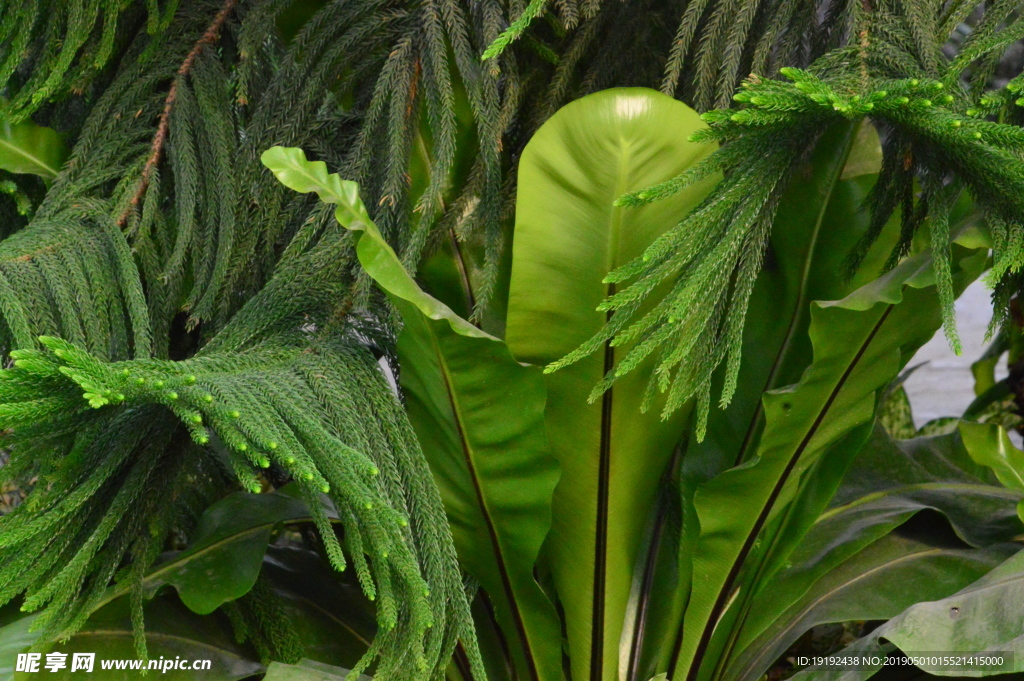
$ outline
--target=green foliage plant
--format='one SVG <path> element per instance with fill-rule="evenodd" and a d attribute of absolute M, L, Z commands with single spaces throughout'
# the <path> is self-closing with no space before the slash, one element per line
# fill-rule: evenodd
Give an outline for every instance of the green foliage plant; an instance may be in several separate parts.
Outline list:
<path fill-rule="evenodd" d="M 499 681 L 733 681 L 759 679 L 812 626 L 856 620 L 888 620 L 852 648 L 959 645 L 1020 652 L 1019 609 L 1003 608 L 994 627 L 979 624 L 994 603 L 1020 604 L 1021 456 L 983 412 L 1010 389 L 989 376 L 1002 344 L 977 367 L 985 397 L 943 432 L 899 441 L 878 422 L 911 357 L 940 327 L 959 350 L 951 304 L 985 270 L 1005 345 L 1021 276 L 1024 174 L 1018 75 L 992 83 L 1007 47 L 1024 38 L 1020 3 L 911 0 L 756 1 L 248 0 L 113 1 L 0 0 L 0 348 L 10 359 L 0 371 L 1 482 L 26 496 L 0 523 L 0 652 L 100 646 L 114 658 L 216 651 L 219 678 Z M 957 621 L 922 628 L 920 618 L 945 607 L 963 608 Z"/>
<path fill-rule="evenodd" d="M 997 462 L 977 463 L 968 450 L 993 452 L 1004 446 L 951 435 L 903 449 L 882 431 L 872 431 L 879 396 L 918 347 L 942 324 L 932 252 L 913 253 L 882 277 L 859 285 L 843 276 L 836 245 L 798 239 L 790 244 L 806 285 L 848 292 L 840 301 L 813 304 L 809 316 L 801 315 L 794 295 L 791 324 L 804 324 L 812 347 L 796 350 L 784 333 L 759 349 L 798 377 L 798 383 L 770 392 L 745 418 L 763 421 L 755 446 L 721 436 L 701 439 L 684 421 L 616 413 L 641 403 L 649 382 L 617 384 L 590 408 L 584 399 L 620 350 L 612 344 L 595 367 L 578 364 L 547 376 L 543 426 L 526 406 L 543 398 L 543 391 L 516 397 L 520 417 L 482 418 L 510 397 L 511 378 L 496 384 L 490 373 L 507 360 L 490 359 L 485 374 L 478 358 L 501 341 L 476 329 L 415 285 L 358 202 L 356 190 L 295 149 L 272 149 L 263 160 L 286 185 L 338 204 L 338 221 L 361 234 L 356 250 L 367 272 L 389 295 L 407 323 L 398 344 L 412 418 L 422 441 L 433 443 L 431 459 L 445 499 L 463 567 L 482 584 L 491 615 L 477 613 L 478 625 L 497 628 L 505 648 L 483 652 L 491 671 L 510 679 L 614 678 L 624 672 L 639 680 L 663 672 L 684 678 L 757 678 L 807 627 L 837 619 L 893 617 L 918 601 L 950 596 L 1015 554 L 1020 491 L 1001 486 Z M 632 227 L 630 208 L 609 202 L 664 163 L 698 164 L 712 150 L 695 141 L 669 155 L 658 145 L 680 143 L 650 131 L 702 125 L 687 107 L 654 92 L 626 89 L 595 94 L 563 109 L 535 138 L 522 158 L 506 337 L 509 350 L 535 367 L 560 354 L 606 322 L 604 312 L 578 300 L 585 295 L 598 301 L 609 292 L 601 274 L 629 255 L 628 238 L 651 242 L 658 238 Z M 828 214 L 871 229 L 859 206 L 874 177 L 841 178 L 858 131 L 849 123 L 830 130 L 808 162 L 822 185 L 821 205 L 807 207 L 805 186 L 778 210 L 804 219 L 807 238 L 816 236 Z M 955 289 L 959 290 L 985 268 L 984 233 L 957 225 Z M 865 606 L 865 569 L 921 584 L 920 590 L 891 592 Z M 868 447 L 908 459 L 898 479 L 877 479 L 883 464 L 854 466 Z M 558 462 L 558 484 L 491 469 L 527 457 L 537 474 Z M 902 527 L 925 508 L 941 516 L 937 530 L 922 536 Z M 593 238 L 591 260 L 559 257 L 566 245 Z M 735 445 L 757 447 L 747 464 L 731 468 Z M 479 447 L 497 428 L 504 437 L 500 454 Z M 935 450 L 947 459 L 949 469 L 929 479 Z M 538 226 L 561 220 L 564 241 Z M 546 438 L 523 440 L 522 429 L 546 430 Z M 853 230 L 840 237 L 853 249 L 863 235 Z M 958 536 L 959 545 L 940 538 L 943 524 Z M 777 314 L 778 299 L 751 296 Z M 880 267 L 890 254 L 882 247 L 870 255 Z M 940 480 L 923 499 L 913 489 Z M 527 544 L 512 543 L 527 528 L 534 538 Z M 556 645 L 559 628 L 566 630 L 565 648 Z M 937 583 L 924 576 L 938 568 L 943 576 Z M 666 224 L 640 215 L 638 225 Z M 960 223 L 969 224 L 974 212 L 960 212 Z M 422 406 L 436 390 L 431 409 Z"/>

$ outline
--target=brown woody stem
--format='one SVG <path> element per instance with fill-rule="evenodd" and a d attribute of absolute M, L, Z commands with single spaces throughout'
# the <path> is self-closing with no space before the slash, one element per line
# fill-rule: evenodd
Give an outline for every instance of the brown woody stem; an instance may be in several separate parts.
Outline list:
<path fill-rule="evenodd" d="M 177 97 L 180 81 L 189 74 L 198 56 L 205 46 L 212 44 L 218 40 L 224 24 L 238 0 L 227 0 L 206 30 L 190 51 L 177 71 L 164 103 L 164 108 L 160 115 L 156 132 L 151 143 L 151 151 L 142 170 L 137 188 L 129 204 L 117 222 L 119 227 L 123 227 L 148 188 L 152 174 L 162 158 L 164 148 L 169 132 L 169 118 Z"/>

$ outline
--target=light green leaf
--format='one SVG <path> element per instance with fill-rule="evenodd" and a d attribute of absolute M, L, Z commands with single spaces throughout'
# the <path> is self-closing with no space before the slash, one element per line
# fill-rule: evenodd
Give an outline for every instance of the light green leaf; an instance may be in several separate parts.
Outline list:
<path fill-rule="evenodd" d="M 273 661 L 268 667 L 264 681 L 353 681 L 348 678 L 349 670 L 343 668 L 327 665 L 304 659 L 293 665 Z M 372 681 L 371 677 L 360 675 L 354 681 Z"/>
<path fill-rule="evenodd" d="M 860 209 L 876 178 L 869 175 L 840 181 L 840 174 L 855 138 L 856 125 L 845 123 L 828 129 L 816 146 L 808 163 L 795 173 L 796 178 L 782 198 L 770 239 L 771 261 L 761 270 L 749 305 L 744 333 L 740 383 L 729 409 L 711 411 L 705 442 L 691 441 L 687 451 L 698 451 L 701 458 L 712 457 L 724 459 L 718 472 L 748 460 L 756 453 L 757 440 L 764 426 L 762 395 L 766 391 L 798 382 L 813 358 L 809 333 L 811 300 L 838 300 L 876 276 L 893 241 L 887 229 L 852 282 L 843 274 L 844 259 L 868 227 L 868 216 Z M 833 224 L 842 224 L 845 229 L 829 229 Z"/>
<path fill-rule="evenodd" d="M 1001 330 L 982 354 L 971 366 L 971 371 L 975 381 L 974 386 L 974 393 L 979 399 L 997 385 L 996 374 L 996 369 L 1002 357 L 1010 349 L 1010 341 L 1005 331 Z M 976 406 L 972 403 L 971 407 Z"/>
<path fill-rule="evenodd" d="M 858 124 L 855 140 L 842 171 L 841 179 L 845 180 L 865 175 L 876 175 L 881 171 L 882 161 L 882 148 L 877 130 L 869 119 L 865 118 Z"/>
<path fill-rule="evenodd" d="M 366 272 L 379 283 L 386 282 L 386 291 L 392 296 L 410 302 L 423 314 L 432 319 L 446 321 L 456 332 L 469 337 L 494 338 L 453 313 L 448 307 L 422 291 L 411 275 L 407 272 L 393 249 L 385 240 L 370 218 L 359 196 L 358 183 L 342 180 L 338 174 L 329 174 L 323 161 L 309 162 L 302 149 L 274 147 L 262 153 L 261 160 L 285 186 L 302 193 L 316 192 L 323 202 L 336 205 L 335 218 L 346 228 L 356 232 L 365 232 L 370 238 L 360 239 L 357 245 L 357 255 Z"/>
<path fill-rule="evenodd" d="M 47 180 L 51 180 L 56 176 L 68 154 L 68 150 L 61 137 L 55 130 L 35 124 L 30 119 L 14 125 L 5 120 L 0 120 L 0 170 L 16 173 L 37 175 Z"/>
<path fill-rule="evenodd" d="M 761 398 L 764 391 L 797 382 L 812 359 L 809 334 L 810 301 L 838 299 L 874 275 L 892 242 L 887 230 L 864 263 L 868 276 L 858 274 L 851 282 L 843 274 L 843 259 L 867 228 L 867 216 L 859 210 L 875 179 L 869 175 L 840 181 L 840 173 L 854 138 L 855 124 L 845 123 L 833 126 L 822 135 L 808 161 L 794 172 L 794 180 L 781 199 L 770 241 L 770 260 L 760 273 L 749 305 L 744 333 L 739 386 L 728 409 L 711 409 L 706 437 L 701 443 L 691 434 L 682 463 L 681 483 L 684 504 L 690 504 L 695 486 L 752 457 L 765 422 Z M 636 636 L 643 636 L 640 671 L 649 673 L 669 667 L 677 641 L 690 584 L 691 549 L 683 549 L 663 540 L 667 547 L 659 550 L 655 575 L 665 574 L 668 582 L 650 583 L 643 620 L 636 623 Z M 701 530 L 691 507 L 684 512 L 684 544 L 690 547 Z M 663 564 L 677 562 L 675 571 Z M 841 223 L 845 229 L 828 228 Z"/>
<path fill-rule="evenodd" d="M 967 451 L 977 463 L 990 467 L 1003 485 L 1012 490 L 1024 492 L 1024 453 L 1015 447 L 1003 427 L 993 424 L 983 424 L 960 422 L 959 427 Z M 1024 499 L 1018 506 L 1018 514 L 1024 521 Z"/>
<path fill-rule="evenodd" d="M 38 632 L 30 630 L 32 624 L 38 615 L 21 613 L 14 604 L 9 604 L 0 610 L 0 656 L 0 681 L 13 681 L 18 653 L 24 652 L 35 643 L 39 636 Z"/>
<path fill-rule="evenodd" d="M 1002 667 L 952 670 L 930 665 L 921 665 L 922 669 L 936 676 L 982 676 L 1024 671 L 1024 552 L 1018 552 L 980 579 L 952 596 L 939 600 L 917 603 L 837 654 L 877 654 L 891 644 L 905 652 L 945 652 L 981 654 L 992 653 L 1007 653 Z M 847 671 L 808 669 L 793 678 L 801 681 L 860 681 L 873 675 L 879 667 Z"/>
<path fill-rule="evenodd" d="M 613 89 L 590 95 L 565 106 L 543 125 L 527 146 L 519 162 L 517 205 L 506 339 L 516 359 L 543 366 L 571 352 L 604 326 L 606 314 L 595 310 L 613 289 L 602 281 L 608 272 L 640 255 L 656 237 L 677 222 L 706 195 L 717 178 L 711 178 L 668 199 L 639 208 L 614 207 L 614 201 L 627 192 L 639 190 L 678 175 L 714 151 L 714 146 L 687 142 L 688 135 L 705 127 L 695 112 L 678 101 L 649 89 Z M 629 347 L 609 347 L 547 377 L 548 397 L 546 420 L 552 451 L 562 466 L 562 477 L 555 492 L 553 528 L 544 552 L 565 612 L 573 679 L 618 679 L 619 643 L 637 556 L 661 478 L 686 423 L 687 409 L 678 411 L 666 422 L 660 418 L 661 402 L 657 397 L 647 414 L 640 411 L 650 372 L 642 369 L 624 376 L 594 405 L 586 401 L 591 391 Z M 600 672 L 591 672 L 592 646 L 599 648 Z"/>
<path fill-rule="evenodd" d="M 545 388 L 539 368 L 522 366 L 514 360 L 503 342 L 481 331 L 419 288 L 368 216 L 355 184 L 328 173 L 324 163 L 307 161 L 302 150 L 274 148 L 263 154 L 263 162 L 288 186 L 298 191 L 316 191 L 324 201 L 337 204 L 336 218 L 345 228 L 362 233 L 355 248 L 363 268 L 392 299 L 406 323 L 399 340 L 403 386 L 409 401 L 409 413 L 440 488 L 462 563 L 490 595 L 518 666 L 529 676 L 542 680 L 561 679 L 560 630 L 555 608 L 534 580 L 533 571 L 540 547 L 550 525 L 551 497 L 558 476 L 557 463 L 548 452 L 543 419 Z"/>

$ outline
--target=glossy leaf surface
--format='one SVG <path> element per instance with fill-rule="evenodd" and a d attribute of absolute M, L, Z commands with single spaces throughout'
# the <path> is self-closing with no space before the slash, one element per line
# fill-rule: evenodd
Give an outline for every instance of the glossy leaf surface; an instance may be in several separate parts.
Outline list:
<path fill-rule="evenodd" d="M 565 106 L 542 126 L 527 146 L 520 161 L 506 340 L 516 359 L 543 366 L 562 357 L 599 331 L 607 317 L 595 308 L 614 288 L 602 281 L 608 272 L 638 256 L 658 235 L 681 219 L 711 189 L 714 177 L 665 200 L 640 208 L 617 208 L 612 203 L 621 196 L 676 176 L 712 152 L 714 147 L 687 142 L 688 134 L 704 127 L 697 114 L 678 101 L 646 89 L 613 89 L 590 95 Z M 686 409 L 662 422 L 657 398 L 647 413 L 639 412 L 650 373 L 642 367 L 619 381 L 593 405 L 586 398 L 628 347 L 606 349 L 548 376 L 547 428 L 552 450 L 563 469 L 555 492 L 553 526 L 545 552 L 565 614 L 573 678 L 592 681 L 615 679 L 618 673 L 618 648 L 635 562 L 659 482 L 686 421 Z"/>
<path fill-rule="evenodd" d="M 982 549 L 938 545 L 896 532 L 884 536 L 826 573 L 790 608 L 776 617 L 772 624 L 748 649 L 748 653 L 734 671 L 725 677 L 731 679 L 757 679 L 781 656 L 798 637 L 812 627 L 827 623 L 886 619 L 897 615 L 906 607 L 918 602 L 942 599 L 982 577 L 998 565 L 1017 549 L 1010 543 Z"/>
<path fill-rule="evenodd" d="M 27 615 L 19 610 L 16 604 L 12 603 L 0 609 L 0 681 L 13 681 L 18 653 L 26 651 L 38 638 L 38 634 L 29 630 L 37 615 L 33 614 Z"/>
<path fill-rule="evenodd" d="M 14 124 L 0 119 L 0 170 L 17 173 L 38 175 L 46 180 L 51 180 L 56 176 L 68 154 L 68 150 L 62 138 L 55 130 L 38 125 L 29 120 Z"/>
<path fill-rule="evenodd" d="M 326 172 L 325 164 L 308 162 L 302 150 L 274 148 L 264 154 L 264 161 L 285 184 L 299 191 L 316 191 L 325 201 L 339 205 L 335 216 L 344 227 L 360 233 L 356 251 L 366 272 L 389 296 L 403 316 L 405 327 L 399 340 L 403 385 L 409 400 L 409 413 L 442 493 L 458 551 L 466 569 L 481 582 L 495 604 L 505 635 L 516 641 L 512 653 L 526 678 L 557 679 L 561 677 L 559 630 L 555 609 L 532 577 L 539 548 L 550 524 L 551 495 L 558 477 L 557 463 L 548 452 L 543 420 L 545 389 L 539 368 L 525 367 L 514 360 L 502 341 L 482 331 L 421 290 L 369 218 L 354 185 Z"/>
<path fill-rule="evenodd" d="M 861 208 L 877 176 L 868 174 L 841 180 L 851 154 L 868 155 L 870 151 L 858 151 L 858 127 L 849 123 L 834 125 L 821 137 L 809 161 L 798 169 L 781 201 L 770 239 L 769 252 L 752 294 L 744 334 L 741 375 L 742 379 L 729 409 L 712 409 L 705 443 L 690 442 L 701 458 L 712 457 L 727 468 L 753 457 L 764 425 L 763 392 L 798 382 L 813 359 L 809 329 L 812 300 L 838 300 L 877 276 L 894 236 L 887 229 L 851 281 L 844 273 L 844 259 L 868 227 L 868 217 Z"/>
<path fill-rule="evenodd" d="M 875 408 L 875 393 L 890 382 L 914 351 L 930 338 L 940 323 L 930 256 L 926 252 L 907 259 L 895 269 L 838 301 L 812 304 L 810 334 L 815 359 L 798 384 L 767 393 L 764 398 L 765 427 L 756 458 L 699 486 L 693 499 L 701 524 L 701 534 L 694 551 L 693 593 L 684 622 L 684 636 L 678 663 L 689 680 L 710 672 L 716 658 L 711 632 L 729 609 L 746 560 L 758 549 L 759 536 L 796 496 L 804 474 L 837 446 L 849 456 L 868 437 Z M 961 255 L 955 275 L 960 289 L 981 273 L 986 254 Z"/>
<path fill-rule="evenodd" d="M 1018 551 L 995 569 L 951 596 L 913 604 L 869 635 L 850 645 L 844 652 L 873 655 L 891 644 L 906 652 L 929 651 L 933 650 L 1012 654 L 1013 662 L 999 668 L 970 670 L 972 676 L 1024 671 L 1021 655 L 1024 650 L 1024 555 Z M 999 487 L 1012 502 L 1020 500 L 1024 487 L 1020 482 L 1024 461 L 1003 430 L 994 424 L 978 424 L 961 422 L 956 437 L 962 437 L 963 447 L 975 464 L 988 468 L 1004 487 Z M 870 677 L 878 668 L 867 668 L 841 674 L 834 670 L 808 669 L 800 674 L 801 679 L 842 679 L 851 681 Z M 922 669 L 935 675 L 954 676 L 956 672 L 923 664 Z"/>

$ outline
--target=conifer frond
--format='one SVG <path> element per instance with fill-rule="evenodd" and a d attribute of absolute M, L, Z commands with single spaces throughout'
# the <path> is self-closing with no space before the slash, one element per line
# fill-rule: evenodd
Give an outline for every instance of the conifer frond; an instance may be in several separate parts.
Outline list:
<path fill-rule="evenodd" d="M 259 163 L 260 153 L 277 141 L 309 146 L 355 167 L 381 153 L 388 162 L 363 165 L 391 238 L 414 263 L 424 240 L 414 235 L 414 208 L 408 204 L 409 150 L 393 142 L 411 138 L 425 116 L 435 123 L 428 185 L 420 199 L 415 229 L 430 231 L 448 208 L 452 190 L 481 207 L 461 228 L 472 232 L 481 224 L 496 243 L 501 205 L 500 133 L 491 115 L 500 100 L 477 58 L 483 42 L 464 6 L 450 0 L 426 3 L 420 12 L 382 2 L 329 2 L 286 44 L 268 37 L 287 3 L 204 0 L 180 4 L 154 34 L 139 29 L 77 133 L 73 153 L 28 225 L 0 244 L 0 346 L 17 349 L 19 365 L 7 372 L 1 409 L 12 463 L 3 472 L 28 489 L 33 478 L 48 482 L 35 488 L 23 510 L 0 522 L 0 545 L 8 546 L 0 568 L 4 600 L 26 592 L 28 608 L 45 608 L 39 620 L 49 638 L 73 632 L 92 611 L 112 579 L 137 583 L 172 534 L 186 537 L 192 515 L 168 500 L 183 495 L 178 481 L 202 474 L 208 503 L 237 484 L 254 488 L 264 464 L 299 480 L 312 503 L 327 489 L 347 530 L 341 544 L 321 512 L 317 520 L 336 567 L 348 557 L 368 593 L 376 595 L 382 628 L 363 664 L 376 663 L 376 676 L 395 679 L 435 679 L 459 638 L 471 649 L 474 630 L 440 498 L 406 418 L 368 348 L 377 345 L 386 355 L 392 340 L 379 300 L 361 291 L 347 234 L 315 203 L 283 189 Z M 479 129 L 471 185 L 451 187 L 451 168 L 456 161 L 453 81 L 458 75 Z M 232 453 L 222 468 L 208 441 L 214 437 Z M 336 92 L 358 93 L 347 112 L 337 103 Z M 141 592 L 133 590 L 134 621 L 141 627 Z M 496 36 L 499 18 L 492 12 L 484 36 Z M 392 78 L 378 77 L 386 63 L 398 64 Z M 392 131 L 386 140 L 376 134 L 375 119 Z M 66 358 L 38 349 L 37 336 Z M 74 526 L 59 523 L 74 512 L 84 519 Z"/>
<path fill-rule="evenodd" d="M 30 218 L 39 199 L 33 198 L 32 194 L 42 194 L 37 186 L 43 182 L 37 176 L 19 175 L 0 170 L 0 240 L 22 229 Z"/>
<path fill-rule="evenodd" d="M 104 358 L 122 358 L 132 356 L 149 356 L 152 340 L 145 298 L 129 248 L 122 233 L 111 225 L 102 212 L 90 206 L 71 208 L 51 218 L 35 219 L 31 226 L 0 242 L 0 309 L 3 319 L 0 329 L 0 346 L 5 350 L 34 347 L 37 334 L 53 334 L 68 338 Z"/>
<path fill-rule="evenodd" d="M 380 631 L 360 669 L 376 661 L 378 679 L 428 679 L 444 668 L 458 639 L 473 649 L 472 623 L 441 501 L 409 423 L 368 345 L 386 338 L 367 311 L 352 315 L 352 253 L 346 231 L 335 222 L 310 221 L 295 236 L 273 278 L 196 354 L 182 362 L 144 357 L 111 363 L 67 341 L 50 337 L 39 339 L 46 350 L 25 349 L 13 352 L 14 367 L 0 374 L 0 419 L 7 428 L 13 455 L 5 474 L 23 482 L 35 477 L 52 484 L 36 485 L 22 512 L 0 519 L 0 547 L 10 545 L 11 556 L 72 513 L 95 513 L 95 526 L 68 527 L 31 555 L 44 569 L 27 575 L 23 563 L 10 563 L 20 572 L 7 572 L 0 548 L 0 584 L 10 584 L 0 595 L 4 601 L 25 590 L 28 608 L 47 607 L 39 620 L 48 637 L 71 634 L 99 601 L 116 568 L 130 556 L 134 568 L 117 579 L 137 585 L 157 553 L 175 524 L 160 515 L 176 504 L 132 505 L 142 489 L 153 489 L 169 465 L 189 476 L 205 466 L 224 467 L 210 494 L 224 490 L 228 478 L 253 491 L 261 490 L 263 470 L 274 466 L 277 478 L 294 478 L 304 491 L 330 560 L 339 570 L 351 563 L 368 596 L 377 600 Z M 151 419 L 166 435 L 151 442 L 127 438 L 115 447 L 110 442 L 124 436 L 121 424 L 143 431 L 136 419 Z M 345 530 L 340 542 L 319 501 L 327 493 Z M 144 527 L 161 527 L 140 549 L 114 539 L 116 530 L 132 541 Z M 151 493 L 157 502 L 176 492 L 173 486 Z M 142 597 L 135 608 L 140 627 Z"/>
<path fill-rule="evenodd" d="M 365 186 L 383 230 L 413 267 L 446 212 L 476 206 L 459 214 L 459 236 L 486 234 L 488 279 L 477 300 L 484 307 L 497 270 L 503 193 L 499 130 L 494 125 L 500 103 L 496 80 L 475 57 L 484 45 L 466 8 L 451 0 L 428 2 L 416 11 L 397 9 L 384 2 L 327 3 L 288 44 L 252 38 L 276 31 L 273 21 L 287 6 L 278 0 L 244 3 L 197 0 L 178 7 L 155 35 L 140 29 L 120 58 L 120 68 L 85 120 L 67 168 L 58 178 L 36 217 L 51 219 L 88 201 L 97 217 L 122 229 L 138 259 L 139 277 L 145 284 L 157 356 L 168 353 L 164 339 L 178 313 L 210 339 L 269 278 L 283 247 L 310 214 L 310 203 L 288 195 L 264 173 L 257 159 L 263 150 L 278 143 L 301 145 L 339 159 Z M 452 186 L 452 172 L 457 161 L 456 87 L 463 89 L 476 129 L 470 184 Z M 433 132 L 426 183 L 413 197 L 409 184 L 413 140 L 427 120 Z M 335 92 L 358 92 L 348 113 L 339 106 Z M 56 331 L 41 327 L 36 334 Z"/>
<path fill-rule="evenodd" d="M 213 460 L 188 443 L 187 435 L 156 406 L 83 412 L 81 391 L 60 374 L 55 363 L 39 351 L 21 351 L 22 368 L 6 369 L 0 375 L 0 415 L 12 427 L 4 436 L 4 446 L 12 448 L 10 460 L 2 472 L 4 480 L 14 482 L 30 493 L 24 503 L 0 518 L 0 602 L 7 602 L 24 592 L 23 610 L 43 609 L 33 624 L 46 641 L 74 633 L 102 602 L 110 582 L 141 578 L 141 571 L 154 562 L 173 531 L 190 531 L 190 524 L 182 525 L 180 515 L 186 507 L 209 505 L 223 489 L 225 479 Z M 141 614 L 141 599 L 133 601 L 133 609 Z M 135 569 L 122 570 L 129 560 Z M 144 642 L 139 629 L 136 644 Z"/>
<path fill-rule="evenodd" d="M 301 660 L 304 649 L 302 638 L 288 615 L 280 597 L 262 571 L 251 591 L 240 599 L 225 604 L 224 611 L 230 618 L 238 643 L 251 642 L 264 664 L 277 661 L 293 664 Z"/>
<path fill-rule="evenodd" d="M 0 4 L 0 92 L 7 91 L 8 101 L 0 105 L 0 116 L 16 122 L 23 120 L 49 100 L 75 90 L 82 92 L 94 77 L 114 58 L 119 43 L 125 40 L 124 24 L 137 24 L 142 17 L 133 0 L 111 0 L 104 2 L 85 0 L 3 0 Z M 177 2 L 172 0 L 163 9 L 153 2 L 149 8 L 148 29 L 154 34 L 162 30 L 174 13 Z"/>
<path fill-rule="evenodd" d="M 68 135 L 73 155 L 48 191 L 0 176 L 0 349 L 21 354 L 0 385 L 14 458 L 2 474 L 34 490 L 24 510 L 0 520 L 0 597 L 26 592 L 31 606 L 47 606 L 40 622 L 52 634 L 74 631 L 112 580 L 138 580 L 171 536 L 183 536 L 202 507 L 240 482 L 252 485 L 265 461 L 297 474 L 312 499 L 326 483 L 352 531 L 331 549 L 336 562 L 346 555 L 377 595 L 384 626 L 367 660 L 380 656 L 380 678 L 427 679 L 443 665 L 455 639 L 473 637 L 441 505 L 411 431 L 371 355 L 393 353 L 393 328 L 381 296 L 360 275 L 348 236 L 315 201 L 286 190 L 261 166 L 260 155 L 275 144 L 304 147 L 360 184 L 374 222 L 411 270 L 433 246 L 451 236 L 482 247 L 487 275 L 476 295 L 478 315 L 489 302 L 502 252 L 502 226 L 515 193 L 514 164 L 530 136 L 559 107 L 576 96 L 615 85 L 663 87 L 702 111 L 724 104 L 747 74 L 757 73 L 734 111 L 712 113 L 712 132 L 724 145 L 696 171 L 624 201 L 654 201 L 705 174 L 724 170 L 726 179 L 704 203 L 640 259 L 611 276 L 629 285 L 606 305 L 617 313 L 600 339 L 640 341 L 604 386 L 651 352 L 660 358 L 651 391 L 667 390 L 672 407 L 693 395 L 707 416 L 712 368 L 724 365 L 726 403 L 736 382 L 745 309 L 782 190 L 818 132 L 835 120 L 868 116 L 887 132 L 883 172 L 872 200 L 873 233 L 898 209 L 904 224 L 897 259 L 923 224 L 930 228 L 950 335 L 948 260 L 939 250 L 948 239 L 948 206 L 961 186 L 987 211 L 994 242 L 997 320 L 1024 279 L 1019 82 L 982 96 L 1005 47 L 1021 36 L 1020 0 L 933 2 L 929 0 L 554 0 L 326 1 L 293 35 L 277 29 L 289 0 L 0 1 L 0 92 L 6 118 L 39 117 Z M 646 317 L 630 319 L 658 281 L 674 281 L 667 299 Z M 215 435 L 233 453 L 225 466 L 201 440 Z M 36 342 L 42 335 L 75 362 L 75 368 Z M 784 66 L 798 67 L 791 84 L 769 80 Z M 121 370 L 139 372 L 148 388 L 126 386 Z M 235 420 L 225 395 L 249 405 Z M 362 494 L 377 495 L 374 509 L 357 508 Z M 408 516 L 401 533 L 384 521 Z M 388 558 L 361 560 L 387 546 Z M 366 479 L 366 460 L 382 472 Z M 431 595 L 413 598 L 422 580 Z M 132 594 L 139 623 L 142 594 Z"/>
<path fill-rule="evenodd" d="M 549 0 L 532 0 L 523 11 L 497 39 L 487 47 L 482 56 L 481 60 L 488 60 L 498 56 L 513 42 L 519 38 L 527 29 L 532 21 L 542 14 L 546 8 Z M 574 12 L 568 15 L 574 17 Z"/>
<path fill-rule="evenodd" d="M 351 562 L 368 597 L 376 601 L 380 633 L 359 669 L 377 660 L 378 679 L 431 678 L 447 661 L 456 640 L 467 634 L 468 608 L 446 536 L 443 513 L 414 436 L 373 357 L 365 348 L 336 330 L 328 336 L 309 337 L 300 330 L 265 340 L 243 351 L 202 353 L 186 361 L 140 359 L 107 363 L 65 341 L 45 336 L 40 340 L 48 351 L 16 350 L 14 367 L 2 372 L 0 418 L 12 429 L 16 455 L 11 468 L 40 471 L 42 482 L 19 510 L 0 519 L 0 583 L 6 584 L 3 601 L 25 588 L 27 610 L 49 605 L 39 620 L 54 634 L 70 634 L 81 623 L 82 605 L 94 603 L 128 549 L 127 541 L 137 537 L 130 525 L 159 518 L 153 507 L 134 513 L 143 491 L 158 483 L 157 472 L 174 425 L 158 415 L 162 408 L 175 415 L 199 450 L 215 436 L 224 446 L 230 468 L 242 486 L 260 492 L 260 471 L 274 465 L 300 483 L 332 564 L 339 570 Z M 97 515 L 95 529 L 60 522 L 85 507 L 98 514 L 94 496 L 105 490 L 112 498 L 105 514 Z M 142 442 L 151 425 L 128 439 L 120 428 L 137 426 L 140 413 L 168 431 L 163 440 Z M 71 437 L 74 443 L 66 456 L 25 461 L 59 437 Z M 331 499 L 344 527 L 344 541 L 339 541 L 319 500 L 322 493 Z M 25 568 L 19 554 L 30 546 L 42 569 Z M 68 478 L 46 468 L 77 468 L 78 486 L 67 486 Z M 117 440 L 113 452 L 94 451 Z M 112 534 L 119 525 L 126 530 L 124 540 Z"/>
<path fill-rule="evenodd" d="M 725 178 L 683 221 L 660 236 L 639 258 L 608 274 L 606 282 L 629 283 L 598 308 L 616 312 L 603 330 L 580 348 L 547 368 L 551 372 L 589 355 L 605 342 L 636 344 L 595 390 L 592 400 L 653 353 L 659 358 L 647 393 L 667 392 L 665 417 L 693 396 L 697 399 L 697 437 L 702 439 L 708 412 L 712 374 L 723 363 L 727 364 L 720 406 L 728 406 L 736 386 L 746 306 L 761 263 L 775 211 L 791 170 L 826 126 L 840 120 L 867 117 L 888 131 L 882 172 L 870 200 L 872 219 L 867 233 L 850 257 L 854 270 L 894 211 L 900 210 L 903 230 L 886 266 L 893 267 L 909 250 L 914 235 L 929 215 L 945 331 L 953 348 L 960 351 L 952 312 L 953 290 L 949 260 L 949 216 L 960 187 L 966 187 L 978 205 L 994 218 L 997 264 L 991 276 L 996 282 L 1009 273 L 1018 273 L 1024 261 L 1019 218 L 1024 211 L 1024 129 L 980 119 L 967 95 L 954 96 L 941 80 L 871 78 L 818 67 L 814 72 L 791 68 L 781 70 L 791 83 L 751 78 L 735 98 L 744 108 L 709 112 L 702 116 L 711 129 L 694 135 L 694 141 L 714 139 L 722 148 L 681 176 L 620 198 L 616 205 L 637 206 L 668 196 L 719 170 Z M 666 280 L 675 281 L 671 290 L 659 304 L 638 319 L 635 314 L 648 295 Z M 914 182 L 920 182 L 923 192 L 915 197 Z"/>

